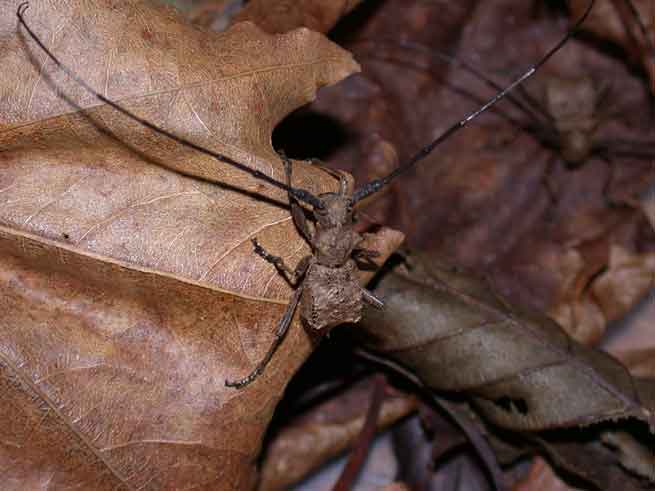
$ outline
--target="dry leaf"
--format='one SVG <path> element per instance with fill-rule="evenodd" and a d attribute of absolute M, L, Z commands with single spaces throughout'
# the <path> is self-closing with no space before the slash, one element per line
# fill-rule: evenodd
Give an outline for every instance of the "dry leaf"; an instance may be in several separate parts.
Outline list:
<path fill-rule="evenodd" d="M 576 489 L 571 487 L 560 479 L 548 463 L 541 458 L 536 458 L 533 463 L 527 476 L 512 487 L 513 491 L 576 491 Z"/>
<path fill-rule="evenodd" d="M 474 450 L 467 446 L 468 441 L 458 428 L 445 416 L 430 407 L 426 407 L 423 415 L 410 418 L 393 429 L 394 450 L 400 465 L 398 478 L 408 483 L 413 491 L 439 491 L 446 489 L 457 491 L 468 489 L 488 490 L 492 488 L 487 474 Z"/>
<path fill-rule="evenodd" d="M 649 345 L 649 347 L 612 353 L 627 366 L 632 374 L 640 377 L 655 378 L 655 347 Z"/>
<path fill-rule="evenodd" d="M 650 79 L 652 91 L 655 95 L 655 7 L 651 0 L 597 0 L 590 19 L 584 28 L 602 38 L 621 45 L 636 61 L 641 62 Z M 572 12 L 579 15 L 586 7 L 588 0 L 571 0 L 570 5 Z"/>
<path fill-rule="evenodd" d="M 260 491 L 275 491 L 283 489 L 299 481 L 321 465 L 338 455 L 351 446 L 364 424 L 368 401 L 371 395 L 370 379 L 364 379 L 337 397 L 318 405 L 286 426 L 276 435 L 267 449 L 261 473 Z M 379 431 L 386 428 L 416 410 L 416 398 L 398 392 L 391 396 L 386 396 L 381 408 L 378 423 Z"/>
<path fill-rule="evenodd" d="M 384 299 L 386 308 L 383 316 L 369 309 L 364 324 L 372 348 L 409 368 L 434 390 L 466 393 L 485 419 L 502 428 L 520 432 L 510 441 L 500 443 L 492 426 L 488 430 L 503 458 L 512 460 L 525 453 L 545 452 L 556 465 L 596 485 L 612 483 L 609 489 L 639 489 L 644 478 L 650 478 L 651 461 L 638 457 L 647 454 L 635 451 L 639 444 L 609 447 L 601 441 L 609 432 L 628 431 L 630 425 L 640 423 L 641 438 L 652 441 L 654 428 L 655 380 L 633 377 L 617 360 L 602 352 L 576 343 L 548 318 L 506 302 L 484 283 L 464 271 L 448 266 L 433 258 L 411 256 L 379 279 L 374 291 Z M 524 439 L 527 447 L 517 443 L 516 438 Z"/>
<path fill-rule="evenodd" d="M 297 322 L 263 376 L 242 392 L 224 387 L 224 380 L 246 375 L 265 352 L 291 291 L 271 266 L 252 253 L 252 236 L 293 264 L 310 250 L 294 229 L 284 193 L 223 164 L 157 135 L 98 102 L 54 67 L 32 41 L 17 32 L 16 1 L 0 12 L 0 193 L 0 269 L 2 281 L 0 359 L 4 405 L 0 424 L 3 489 L 239 489 L 251 489 L 257 475 L 252 471 L 265 428 L 289 378 L 312 349 L 312 342 Z M 35 2 L 25 14 L 28 23 L 61 60 L 103 94 L 164 128 L 282 180 L 285 173 L 270 143 L 272 128 L 289 112 L 313 98 L 317 87 L 335 82 L 358 68 L 349 55 L 320 35 L 303 29 L 272 37 L 247 22 L 218 35 L 187 26 L 169 10 L 157 10 L 137 1 L 99 1 Z M 337 188 L 336 180 L 310 164 L 294 164 L 294 184 L 318 193 Z"/>
<path fill-rule="evenodd" d="M 608 320 L 616 320 L 627 314 L 632 307 L 655 287 L 655 253 L 636 254 L 619 246 L 613 246 L 610 252 L 608 268 L 593 284 L 593 293 Z"/>
<path fill-rule="evenodd" d="M 97 490 L 176 489 L 193 484 L 198 489 L 251 489 L 255 481 L 252 464 L 259 451 L 260 439 L 285 383 L 311 346 L 297 328 L 284 345 L 261 383 L 239 394 L 224 387 L 225 376 L 236 376 L 256 362 L 271 336 L 264 330 L 255 338 L 252 331 L 270 326 L 282 315 L 284 305 L 238 295 L 207 285 L 114 261 L 78 249 L 2 227 L 0 235 L 1 312 L 0 389 L 3 400 L 0 417 L 0 458 L 4 470 L 3 490 L 60 489 L 80 488 Z"/>
<path fill-rule="evenodd" d="M 406 266 L 401 265 L 381 278 L 375 289 L 386 304 L 384 315 L 368 309 L 364 325 L 371 348 L 398 361 L 418 375 L 426 385 L 436 390 L 466 392 L 487 419 L 504 428 L 519 431 L 531 431 L 582 426 L 605 421 L 634 418 L 655 427 L 655 403 L 650 388 L 645 387 L 643 392 L 624 366 L 605 353 L 579 344 L 567 336 L 557 324 L 540 314 L 506 302 L 484 283 L 465 273 L 426 257 L 410 257 Z"/>

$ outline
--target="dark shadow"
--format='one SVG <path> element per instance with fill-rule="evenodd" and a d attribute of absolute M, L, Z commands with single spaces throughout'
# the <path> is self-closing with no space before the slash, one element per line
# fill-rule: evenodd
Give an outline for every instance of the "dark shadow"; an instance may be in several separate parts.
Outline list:
<path fill-rule="evenodd" d="M 346 145 L 351 138 L 339 121 L 329 116 L 306 109 L 301 109 L 286 117 L 273 131 L 272 139 L 274 148 L 282 149 L 289 157 L 300 160 L 305 160 L 315 158 L 321 160 L 327 160 L 337 149 Z"/>
<path fill-rule="evenodd" d="M 361 3 L 356 7 L 347 15 L 342 18 L 328 34 L 329 38 L 338 44 L 342 45 L 346 45 L 355 39 L 364 28 L 369 21 L 384 4 L 384 0 L 369 0 Z"/>

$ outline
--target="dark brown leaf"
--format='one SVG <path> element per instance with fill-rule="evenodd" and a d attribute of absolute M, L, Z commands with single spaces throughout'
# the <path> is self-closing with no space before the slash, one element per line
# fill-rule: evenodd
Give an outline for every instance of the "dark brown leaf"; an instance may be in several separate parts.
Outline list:
<path fill-rule="evenodd" d="M 528 431 L 583 426 L 605 421 L 632 418 L 652 424 L 654 406 L 650 390 L 637 385 L 625 367 L 608 355 L 575 342 L 553 321 L 532 311 L 508 303 L 485 284 L 462 272 L 436 263 L 435 259 L 411 257 L 406 266 L 401 265 L 381 278 L 374 291 L 385 300 L 386 308 L 383 314 L 369 310 L 364 325 L 370 338 L 369 346 L 407 366 L 434 390 L 467 392 L 487 419 L 504 428 L 521 431 Z"/>
<path fill-rule="evenodd" d="M 635 378 L 615 358 L 571 340 L 551 319 L 506 302 L 483 282 L 456 268 L 448 267 L 437 260 L 411 256 L 405 262 L 381 277 L 374 291 L 384 299 L 386 308 L 384 316 L 369 310 L 364 324 L 372 348 L 408 367 L 433 390 L 463 392 L 469 396 L 485 419 L 502 428 L 518 432 L 500 447 L 492 426 L 488 430 L 496 448 L 510 461 L 525 453 L 544 452 L 561 468 L 602 489 L 639 489 L 652 475 L 647 442 L 653 440 L 653 409 L 655 405 L 655 379 Z M 517 442 L 517 438 L 528 443 L 527 448 Z M 634 439 L 635 424 L 639 440 Z"/>
<path fill-rule="evenodd" d="M 425 429 L 417 417 L 413 417 L 394 428 L 393 432 L 395 452 L 400 464 L 400 478 L 411 485 L 412 491 L 440 491 L 446 489 L 454 491 L 473 490 L 483 491 L 493 489 L 488 477 L 472 450 L 466 447 L 467 441 L 461 431 L 446 420 L 431 414 L 430 423 L 436 423 Z M 447 452 L 445 456 L 440 451 Z M 426 430 L 430 432 L 428 437 Z"/>
<path fill-rule="evenodd" d="M 597 0 L 595 9 L 585 29 L 604 39 L 620 44 L 633 58 L 635 62 L 642 63 L 644 69 L 650 78 L 651 89 L 655 95 L 655 13 L 652 2 L 648 0 Z M 573 12 L 579 14 L 585 9 L 586 0 L 572 0 L 569 5 Z"/>

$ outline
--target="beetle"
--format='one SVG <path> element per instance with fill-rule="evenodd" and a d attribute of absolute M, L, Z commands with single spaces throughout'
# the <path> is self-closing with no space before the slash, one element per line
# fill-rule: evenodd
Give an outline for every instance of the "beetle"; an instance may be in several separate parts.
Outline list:
<path fill-rule="evenodd" d="M 345 175 L 339 175 L 340 191 L 316 196 L 304 189 L 292 186 L 292 162 L 281 154 L 286 173 L 286 182 L 282 182 L 225 155 L 212 151 L 165 130 L 135 114 L 99 93 L 56 58 L 30 27 L 25 17 L 29 2 L 20 3 L 16 14 L 20 24 L 34 41 L 63 72 L 95 97 L 126 116 L 180 144 L 184 145 L 249 174 L 253 177 L 287 192 L 294 222 L 300 233 L 311 246 L 312 254 L 302 259 L 294 269 L 287 266 L 281 258 L 269 253 L 253 238 L 254 252 L 277 268 L 296 289 L 275 330 L 273 342 L 264 356 L 248 375 L 239 380 L 225 382 L 226 386 L 240 389 L 252 383 L 264 370 L 287 332 L 296 309 L 300 304 L 300 315 L 306 327 L 323 335 L 338 324 L 360 321 L 364 301 L 382 309 L 382 302 L 358 284 L 356 258 L 375 257 L 376 252 L 361 249 L 362 236 L 355 231 L 355 207 L 364 199 L 378 192 L 421 161 L 439 145 L 497 103 L 534 74 L 575 34 L 590 12 L 596 0 L 591 0 L 585 12 L 565 35 L 536 63 L 510 84 L 494 95 L 489 101 L 454 124 L 428 144 L 421 148 L 410 160 L 383 177 L 373 180 L 354 190 L 349 189 Z M 311 206 L 314 224 L 307 222 L 301 203 Z"/>

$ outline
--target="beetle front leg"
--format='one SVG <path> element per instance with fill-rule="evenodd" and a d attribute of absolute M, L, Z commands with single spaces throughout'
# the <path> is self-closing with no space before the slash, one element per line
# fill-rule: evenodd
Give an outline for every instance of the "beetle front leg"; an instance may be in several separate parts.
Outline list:
<path fill-rule="evenodd" d="M 306 217 L 303 208 L 298 203 L 296 199 L 289 193 L 289 199 L 291 210 L 291 212 L 294 223 L 301 234 L 311 245 L 312 242 L 313 234 Z M 285 168 L 287 185 L 291 188 L 292 186 L 291 180 L 292 176 L 292 163 L 288 157 L 282 152 L 277 152 L 284 164 Z"/>

